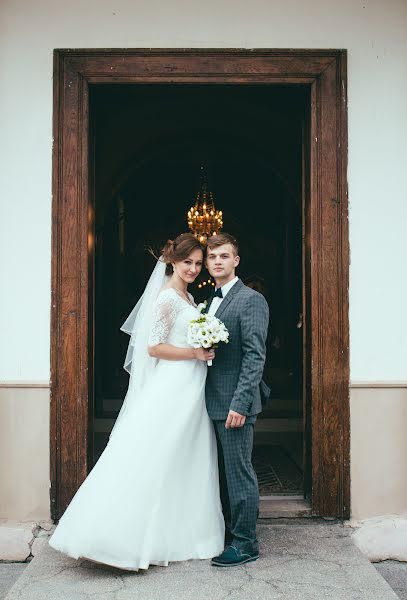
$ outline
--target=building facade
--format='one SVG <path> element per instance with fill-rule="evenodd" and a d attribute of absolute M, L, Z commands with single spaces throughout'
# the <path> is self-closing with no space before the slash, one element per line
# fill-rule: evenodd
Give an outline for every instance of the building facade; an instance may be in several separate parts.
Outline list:
<path fill-rule="evenodd" d="M 390 513 L 403 513 L 407 508 L 407 471 L 404 464 L 407 453 L 407 351 L 404 344 L 407 330 L 404 308 L 407 285 L 402 266 L 407 260 L 407 246 L 403 229 L 407 215 L 407 186 L 405 180 L 407 116 L 406 40 L 407 8 L 404 2 L 395 0 L 385 5 L 377 0 L 362 2 L 260 2 L 182 3 L 132 2 L 128 0 L 61 4 L 44 0 L 36 3 L 4 1 L 1 10 L 1 59 L 3 91 L 0 97 L 1 163 L 1 277 L 0 422 L 1 434 L 0 519 L 32 521 L 51 518 L 52 464 L 57 446 L 51 420 L 52 401 L 50 391 L 52 384 L 51 350 L 56 332 L 50 323 L 55 300 L 51 272 L 58 223 L 53 217 L 53 150 L 60 141 L 53 138 L 53 120 L 56 116 L 54 54 L 55 48 L 124 49 L 219 49 L 259 49 L 290 50 L 321 49 L 325 52 L 346 50 L 346 84 L 347 200 L 349 211 L 349 267 L 348 286 L 349 360 L 350 374 L 348 379 L 350 516 L 359 519 Z M 60 459 L 69 463 L 69 450 Z"/>

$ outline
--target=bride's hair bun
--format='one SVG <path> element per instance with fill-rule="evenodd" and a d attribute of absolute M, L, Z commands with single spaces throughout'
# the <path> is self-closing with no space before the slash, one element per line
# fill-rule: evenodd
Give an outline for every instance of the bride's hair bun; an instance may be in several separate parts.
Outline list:
<path fill-rule="evenodd" d="M 170 276 L 173 272 L 172 263 L 186 259 L 193 251 L 199 249 L 205 251 L 202 245 L 192 233 L 183 233 L 176 237 L 175 240 L 168 240 L 162 249 L 162 257 L 167 266 L 166 269 L 166 274 Z"/>
<path fill-rule="evenodd" d="M 174 249 L 174 241 L 169 239 L 166 243 L 162 249 L 162 256 L 164 261 L 167 265 L 167 272 L 168 270 L 168 265 L 170 265 L 170 267 L 173 261 Z"/>

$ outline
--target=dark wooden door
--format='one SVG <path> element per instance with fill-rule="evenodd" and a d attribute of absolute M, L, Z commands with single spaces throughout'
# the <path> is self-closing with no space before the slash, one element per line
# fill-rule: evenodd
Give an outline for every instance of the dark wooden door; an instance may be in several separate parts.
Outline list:
<path fill-rule="evenodd" d="M 311 354 L 312 341 L 311 334 L 312 330 L 311 321 L 311 258 L 310 197 L 310 111 L 308 107 L 302 123 L 302 302 L 303 354 L 303 447 L 304 497 L 311 501 L 312 497 L 312 381 Z"/>
<path fill-rule="evenodd" d="M 88 362 L 88 420 L 87 418 L 88 428 L 87 466 L 88 472 L 93 465 L 94 449 L 95 384 L 95 273 L 95 249 L 96 243 L 95 220 L 95 146 L 96 142 L 95 135 L 95 125 L 91 120 L 89 123 L 89 160 L 88 183 L 88 242 L 87 246 L 88 262 Z"/>

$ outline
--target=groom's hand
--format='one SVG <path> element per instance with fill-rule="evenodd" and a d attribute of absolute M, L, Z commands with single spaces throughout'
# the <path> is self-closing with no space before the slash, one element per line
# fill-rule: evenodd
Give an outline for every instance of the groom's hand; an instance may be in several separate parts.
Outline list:
<path fill-rule="evenodd" d="M 232 410 L 230 410 L 225 424 L 225 428 L 243 427 L 245 423 L 246 417 L 245 415 L 242 415 Z"/>

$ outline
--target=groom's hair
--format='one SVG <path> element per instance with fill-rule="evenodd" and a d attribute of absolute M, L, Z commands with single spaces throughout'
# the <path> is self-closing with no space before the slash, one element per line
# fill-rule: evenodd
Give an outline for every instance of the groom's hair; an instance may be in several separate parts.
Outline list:
<path fill-rule="evenodd" d="M 212 248 L 221 246 L 225 244 L 231 244 L 232 246 L 234 255 L 237 256 L 238 254 L 238 244 L 236 239 L 232 235 L 225 232 L 221 232 L 208 238 L 207 243 L 207 248 Z"/>

